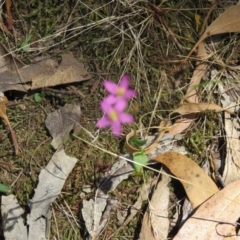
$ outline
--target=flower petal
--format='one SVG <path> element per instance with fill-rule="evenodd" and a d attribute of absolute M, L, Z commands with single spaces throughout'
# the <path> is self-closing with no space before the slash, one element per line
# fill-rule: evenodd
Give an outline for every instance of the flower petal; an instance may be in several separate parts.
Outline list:
<path fill-rule="evenodd" d="M 132 89 L 128 89 L 125 91 L 124 98 L 126 99 L 130 99 L 134 97 L 135 95 L 136 97 L 136 91 Z"/>
<path fill-rule="evenodd" d="M 124 111 L 126 108 L 128 103 L 127 102 L 125 99 L 119 98 L 114 107 L 115 111 L 119 112 L 117 113 Z"/>
<path fill-rule="evenodd" d="M 111 121 L 106 117 L 101 117 L 103 118 L 99 119 L 96 125 L 98 128 L 104 128 L 109 126 L 110 124 L 111 126 Z"/>
<path fill-rule="evenodd" d="M 118 87 L 118 85 L 112 81 L 106 80 L 104 82 L 104 86 L 107 91 L 112 94 L 116 94 Z"/>
<path fill-rule="evenodd" d="M 134 117 L 130 114 L 122 112 L 123 113 L 120 113 L 118 117 L 119 117 L 119 121 L 122 123 L 130 123 L 134 121 Z"/>
<path fill-rule="evenodd" d="M 114 95 L 111 94 L 109 95 L 102 100 L 105 101 L 105 104 L 113 105 L 114 104 L 118 101 L 118 98 Z"/>
<path fill-rule="evenodd" d="M 120 121 L 114 121 L 113 123 L 112 121 L 111 127 L 113 135 L 117 136 L 117 137 L 121 135 L 121 130 L 122 132 L 121 125 Z"/>
<path fill-rule="evenodd" d="M 100 104 L 102 111 L 106 113 L 110 112 L 112 108 L 112 105 L 109 103 L 111 102 L 109 102 L 105 99 L 103 99 Z"/>
<path fill-rule="evenodd" d="M 120 81 L 119 86 L 125 89 L 126 91 L 129 85 L 130 77 L 126 74 L 124 75 L 123 75 Z"/>

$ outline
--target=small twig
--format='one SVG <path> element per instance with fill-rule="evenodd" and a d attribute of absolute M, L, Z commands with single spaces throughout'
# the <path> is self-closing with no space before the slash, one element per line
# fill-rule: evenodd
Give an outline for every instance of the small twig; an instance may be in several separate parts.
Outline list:
<path fill-rule="evenodd" d="M 22 174 L 23 173 L 23 169 L 21 169 L 21 170 L 17 177 L 11 185 L 12 188 L 18 180 Z"/>
<path fill-rule="evenodd" d="M 4 165 L 9 169 L 13 168 L 12 167 L 12 165 L 3 161 L 0 161 L 0 165 Z"/>
<path fill-rule="evenodd" d="M 11 0 L 6 0 L 5 5 L 6 3 L 7 18 L 7 27 L 10 31 L 11 30 L 13 26 L 13 22 L 12 18 L 11 9 L 10 10 L 11 6 Z"/>
<path fill-rule="evenodd" d="M 18 155 L 19 151 L 18 143 L 17 140 L 15 132 L 12 128 L 7 116 L 2 116 L 6 122 L 9 128 L 11 134 L 14 147 L 15 151 L 15 154 Z"/>

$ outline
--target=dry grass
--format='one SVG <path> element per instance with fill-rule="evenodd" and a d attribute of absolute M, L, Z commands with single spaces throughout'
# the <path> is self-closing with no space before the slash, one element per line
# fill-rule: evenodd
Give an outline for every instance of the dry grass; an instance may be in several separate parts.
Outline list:
<path fill-rule="evenodd" d="M 123 73 L 128 73 L 131 77 L 131 86 L 137 90 L 138 96 L 130 103 L 129 112 L 135 115 L 137 124 L 145 113 L 149 113 L 142 121 L 145 127 L 155 126 L 159 124 L 159 117 L 168 116 L 169 111 L 179 105 L 187 87 L 194 66 L 190 62 L 173 75 L 169 74 L 187 54 L 198 38 L 201 26 L 196 31 L 195 13 L 199 14 L 204 19 L 210 7 L 208 2 L 199 3 L 195 1 L 134 1 L 130 0 L 114 1 L 43 1 L 13 1 L 14 29 L 12 37 L 0 32 L 0 39 L 10 50 L 25 63 L 32 62 L 36 56 L 56 57 L 65 52 L 72 51 L 76 57 L 85 64 L 92 76 L 92 80 L 75 85 L 89 98 L 80 100 L 82 110 L 81 125 L 83 129 L 78 135 L 85 140 L 91 142 L 95 137 L 95 144 L 115 154 L 121 154 L 125 151 L 122 145 L 124 139 L 114 139 L 109 130 L 98 132 L 95 126 L 96 121 L 101 115 L 99 108 L 99 102 L 105 94 L 101 87 L 102 80 L 108 78 L 117 81 Z M 27 201 L 33 194 L 38 181 L 38 174 L 47 163 L 53 154 L 53 150 L 50 145 L 50 138 L 44 124 L 47 114 L 67 102 L 79 102 L 79 98 L 71 99 L 59 99 L 55 96 L 46 95 L 39 105 L 32 100 L 31 96 L 23 101 L 20 97 L 17 102 L 22 102 L 27 110 L 23 110 L 17 106 L 8 108 L 7 112 L 10 120 L 17 134 L 21 152 L 19 156 L 15 156 L 8 132 L 4 123 L 0 124 L 0 160 L 12 164 L 12 169 L 0 168 L 1 174 L 0 182 L 11 185 L 17 179 L 13 187 L 13 191 L 22 206 L 27 209 Z M 66 146 L 66 153 L 79 159 L 78 163 L 69 177 L 60 196 L 52 206 L 53 212 L 51 233 L 54 239 L 84 239 L 86 235 L 84 224 L 79 218 L 80 209 L 82 200 L 80 194 L 84 185 L 89 185 L 94 189 L 98 180 L 114 161 L 114 157 L 105 152 L 92 147 L 76 138 L 70 138 Z M 210 114 L 200 118 L 197 124 L 187 133 L 185 144 L 192 155 L 203 160 L 206 146 L 212 139 L 216 126 L 211 123 L 216 120 L 216 115 Z M 122 200 L 122 209 L 132 205 L 136 199 L 138 189 L 144 181 L 143 176 L 133 176 L 118 187 L 113 196 Z M 214 54 L 209 61 L 220 68 L 223 59 L 227 59 L 226 64 L 231 64 L 239 55 L 229 54 L 229 49 L 235 49 L 238 37 L 230 36 L 228 42 L 219 48 L 218 53 L 211 49 Z M 127 228 L 115 235 L 115 239 L 136 239 L 142 216 L 140 211 Z M 116 218 L 114 215 L 100 239 L 105 239 L 117 230 Z M 208 97 L 215 87 L 199 86 L 202 98 L 211 101 Z M 15 100 L 19 93 L 7 92 L 8 97 Z M 133 125 L 124 128 L 124 133 L 128 132 Z M 23 43 L 31 35 L 31 41 Z M 218 10 L 213 13 L 212 19 L 217 14 Z"/>

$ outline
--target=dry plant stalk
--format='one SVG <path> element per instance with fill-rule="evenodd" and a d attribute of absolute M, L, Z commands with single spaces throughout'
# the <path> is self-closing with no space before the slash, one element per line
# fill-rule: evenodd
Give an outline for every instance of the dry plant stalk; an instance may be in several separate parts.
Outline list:
<path fill-rule="evenodd" d="M 7 18 L 7 27 L 9 30 L 12 29 L 13 25 L 12 16 L 11 11 L 10 7 L 11 9 L 11 0 L 6 0 L 6 4 Z"/>
<path fill-rule="evenodd" d="M 17 156 L 19 152 L 18 148 L 18 145 L 16 135 L 13 129 L 12 128 L 6 113 L 6 105 L 8 102 L 8 100 L 4 95 L 2 99 L 1 97 L 0 106 L 0 117 L 4 119 L 9 128 L 12 138 L 13 143 L 14 145 L 15 153 Z"/>

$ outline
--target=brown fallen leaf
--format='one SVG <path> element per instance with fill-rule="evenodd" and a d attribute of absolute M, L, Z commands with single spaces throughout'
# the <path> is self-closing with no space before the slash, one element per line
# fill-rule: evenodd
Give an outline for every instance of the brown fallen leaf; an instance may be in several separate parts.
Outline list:
<path fill-rule="evenodd" d="M 230 184 L 220 191 L 213 196 L 201 205 L 196 211 L 185 223 L 179 231 L 173 240 L 193 239 L 197 240 L 208 239 L 220 240 L 227 239 L 239 239 L 239 234 L 237 238 L 237 228 L 238 224 L 236 222 L 238 221 L 240 214 L 240 179 Z"/>
<path fill-rule="evenodd" d="M 191 203 L 194 208 L 198 206 L 218 191 L 218 189 L 214 182 L 211 179 L 193 160 L 179 153 L 175 152 L 167 152 L 157 156 L 151 159 L 159 162 L 164 164 L 179 180 L 182 184 Z"/>
<path fill-rule="evenodd" d="M 192 76 L 191 80 L 188 87 L 187 91 L 184 97 L 184 99 L 188 101 L 189 102 L 198 103 L 199 101 L 198 93 L 197 88 L 199 85 L 205 72 L 206 71 L 208 66 L 204 61 L 207 57 L 207 54 L 203 44 L 201 42 L 198 48 L 198 52 L 197 56 L 199 59 L 199 61 L 195 64 L 197 64 Z"/>
<path fill-rule="evenodd" d="M 63 54 L 60 64 L 55 60 L 51 59 L 47 59 L 36 63 L 33 63 L 28 66 L 24 67 L 20 69 L 16 72 L 6 71 L 0 73 L 0 88 L 2 92 L 15 89 L 23 91 L 26 91 L 30 89 L 35 89 L 54 86 L 71 83 L 74 83 L 90 79 L 91 77 L 85 68 L 83 64 L 78 62 L 73 56 L 72 54 Z"/>
<path fill-rule="evenodd" d="M 169 114 L 170 118 L 171 118 L 175 117 L 173 115 L 179 114 L 182 115 L 182 118 L 176 121 L 176 122 L 173 126 L 168 129 L 168 133 L 174 135 L 182 132 L 189 127 L 196 118 L 197 117 L 197 113 L 204 112 L 208 110 L 215 111 L 217 112 L 224 111 L 232 115 L 235 115 L 231 110 L 225 109 L 218 105 L 213 103 L 184 103 L 178 108 Z"/>
<path fill-rule="evenodd" d="M 182 117 L 182 118 L 177 120 L 175 124 L 171 126 L 167 132 L 172 135 L 175 135 L 183 132 L 192 124 L 195 119 L 196 121 L 197 114 L 195 113 L 190 113 L 192 114 L 187 114 Z"/>
<path fill-rule="evenodd" d="M 216 19 L 209 25 L 201 37 L 184 60 L 185 63 L 187 60 L 203 40 L 213 35 L 227 33 L 240 32 L 240 4 L 234 5 L 236 6 L 231 7 L 224 12 Z"/>
<path fill-rule="evenodd" d="M 207 65 L 203 62 L 199 62 L 201 63 L 198 63 L 195 69 L 185 96 L 184 95 L 184 99 L 188 101 L 186 102 L 198 103 L 199 101 L 199 97 L 197 92 L 197 88 L 200 83 L 203 76 L 207 68 Z M 171 128 L 168 132 L 173 135 L 175 135 L 179 133 L 181 133 L 189 127 L 195 119 L 196 119 L 197 115 L 196 113 L 191 113 L 189 114 L 184 116 L 184 118 L 179 121 L 171 127 Z M 199 46 L 198 50 L 198 54 L 199 60 L 207 59 L 206 58 L 207 56 L 206 51 L 202 42 Z"/>
<path fill-rule="evenodd" d="M 5 96 L 1 99 L 0 104 L 0 117 L 4 119 L 9 128 L 12 138 L 13 143 L 14 145 L 15 153 L 17 156 L 19 152 L 18 148 L 18 145 L 16 135 L 13 129 L 12 128 L 6 113 L 6 105 L 8 102 L 8 100 Z"/>
<path fill-rule="evenodd" d="M 31 79 L 32 83 L 31 89 L 36 89 L 44 87 L 48 87 L 70 83 L 79 82 L 84 80 L 91 79 L 89 74 L 81 63 L 80 63 L 74 58 L 72 54 L 63 54 L 61 63 L 58 65 L 56 61 L 50 60 L 46 60 L 44 66 L 40 62 L 35 68 L 34 63 L 29 67 L 27 71 L 20 71 L 19 72 L 22 77 Z"/>
<path fill-rule="evenodd" d="M 185 103 L 183 104 L 178 108 L 171 113 L 170 116 L 170 118 L 173 114 L 178 113 L 181 115 L 183 115 L 191 113 L 195 113 L 204 112 L 208 110 L 210 110 L 218 112 L 225 111 L 229 113 L 230 114 L 235 115 L 233 112 L 227 109 L 225 109 L 218 105 L 213 103 L 207 103 L 203 102 L 201 103 Z"/>

